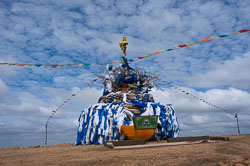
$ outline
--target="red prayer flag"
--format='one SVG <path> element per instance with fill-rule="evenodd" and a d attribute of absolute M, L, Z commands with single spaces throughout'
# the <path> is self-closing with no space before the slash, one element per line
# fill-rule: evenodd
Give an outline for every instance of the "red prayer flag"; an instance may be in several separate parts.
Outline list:
<path fill-rule="evenodd" d="M 138 57 L 138 59 L 143 59 L 145 57 Z"/>
<path fill-rule="evenodd" d="M 237 32 L 243 33 L 249 31 L 250 31 L 250 30 L 246 29 L 243 29 Z"/>
<path fill-rule="evenodd" d="M 184 44 L 182 45 L 177 46 L 180 47 L 182 48 L 187 46 L 189 45 Z"/>
<path fill-rule="evenodd" d="M 25 66 L 27 64 L 16 64 L 19 66 Z"/>
<path fill-rule="evenodd" d="M 154 54 L 160 54 L 160 52 L 154 52 Z"/>
<path fill-rule="evenodd" d="M 72 65 L 78 65 L 78 63 L 72 63 Z"/>
<path fill-rule="evenodd" d="M 52 68 L 56 68 L 58 66 L 56 65 L 51 65 Z"/>

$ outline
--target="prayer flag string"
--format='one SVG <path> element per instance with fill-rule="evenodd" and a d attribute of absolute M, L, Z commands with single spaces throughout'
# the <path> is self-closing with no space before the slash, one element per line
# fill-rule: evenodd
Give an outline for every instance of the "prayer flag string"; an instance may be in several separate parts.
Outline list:
<path fill-rule="evenodd" d="M 207 38 L 192 42 L 193 43 L 182 44 L 174 47 L 159 51 L 149 54 L 147 54 L 143 56 L 137 57 L 133 59 L 128 59 L 128 62 L 134 62 L 134 61 L 143 59 L 148 58 L 152 56 L 158 55 L 164 53 L 178 49 L 190 46 L 197 44 L 199 44 L 210 41 L 231 36 L 250 31 L 249 29 L 243 29 L 238 31 L 226 34 L 222 34 L 217 36 L 213 36 L 209 38 Z M 26 66 L 33 67 L 42 67 L 49 68 L 47 67 L 54 68 L 60 68 L 64 67 L 73 66 L 85 67 L 97 65 L 116 64 L 122 63 L 120 62 L 115 61 L 115 62 L 97 63 L 91 63 L 93 64 L 87 63 L 82 63 L 84 64 L 73 62 L 75 63 L 65 64 L 36 64 L 12 63 L 8 63 L 4 62 L 0 63 L 0 67 L 1 65 L 10 66 L 17 66 L 22 67 Z"/>
<path fill-rule="evenodd" d="M 236 114 L 232 113 L 231 112 L 216 105 L 208 101 L 190 93 L 187 91 L 181 88 L 176 86 L 176 85 L 166 82 L 168 81 L 162 80 L 161 82 L 165 84 L 170 86 L 176 90 L 178 90 L 182 93 L 191 97 L 210 106 L 225 112 L 226 113 L 230 114 L 234 116 L 236 116 Z M 46 122 L 47 126 L 50 120 L 54 115 L 56 113 L 66 104 L 82 90 L 85 88 L 89 87 L 89 86 L 93 85 L 94 82 L 98 80 L 96 79 L 95 78 L 92 82 L 88 82 L 87 85 L 82 88 L 75 93 L 74 93 L 66 100 L 61 104 L 54 110 L 51 113 L 51 114 L 47 120 Z"/>
<path fill-rule="evenodd" d="M 68 98 L 67 100 L 66 100 L 61 104 L 54 110 L 52 111 L 50 116 L 49 117 L 46 122 L 46 124 L 47 126 L 49 122 L 55 114 L 56 113 L 65 105 L 69 102 L 71 102 L 69 101 L 73 99 L 72 98 L 78 95 L 80 91 L 84 89 L 85 88 L 89 87 L 89 86 L 93 85 L 94 82 L 98 80 L 96 79 L 95 78 L 92 82 L 88 82 L 87 85 L 82 88 L 79 89 L 81 90 L 79 90 L 75 93 L 74 93 L 69 97 Z"/>
<path fill-rule="evenodd" d="M 193 98 L 198 100 L 199 101 L 204 103 L 210 106 L 225 112 L 226 113 L 230 114 L 234 116 L 237 114 L 231 113 L 231 112 L 220 107 L 208 101 L 197 96 L 192 94 L 193 93 L 190 93 L 187 91 L 181 88 L 174 85 L 175 84 L 168 83 L 164 80 L 161 81 L 161 82 L 166 84 L 169 85 L 176 90 L 178 90 L 183 94 L 187 95 Z"/>

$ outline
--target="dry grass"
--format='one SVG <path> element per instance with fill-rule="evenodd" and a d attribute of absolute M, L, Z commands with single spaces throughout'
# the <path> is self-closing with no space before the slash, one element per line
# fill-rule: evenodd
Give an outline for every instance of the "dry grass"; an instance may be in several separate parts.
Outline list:
<path fill-rule="evenodd" d="M 229 135 L 230 141 L 218 141 L 215 143 L 207 143 L 192 145 L 170 146 L 138 149 L 116 150 L 107 148 L 102 145 L 76 146 L 70 144 L 66 144 L 51 146 L 40 146 L 16 147 L 0 149 L 0 165 L 33 165 L 89 165 L 132 165 L 186 165 L 228 165 L 250 165 L 250 135 L 239 135 L 241 136 Z"/>

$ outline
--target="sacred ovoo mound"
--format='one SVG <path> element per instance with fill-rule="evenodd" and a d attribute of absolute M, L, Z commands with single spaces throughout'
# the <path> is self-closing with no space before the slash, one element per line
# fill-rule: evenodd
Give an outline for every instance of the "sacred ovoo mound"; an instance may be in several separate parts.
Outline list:
<path fill-rule="evenodd" d="M 128 44 L 124 35 L 123 42 L 120 43 L 121 49 L 124 54 L 122 58 L 122 63 L 114 68 L 110 65 L 107 65 L 105 72 L 101 77 L 103 79 L 104 87 L 103 95 L 100 98 L 98 103 L 88 107 L 81 112 L 79 119 L 79 124 L 77 132 L 77 136 L 76 145 L 89 144 L 102 144 L 107 141 L 121 140 L 126 139 L 164 139 L 178 137 L 179 131 L 179 126 L 173 105 L 169 104 L 155 103 L 152 95 L 148 93 L 153 86 L 153 83 L 157 80 L 156 76 L 135 70 L 129 66 L 126 54 L 126 45 Z M 139 137 L 135 136 L 135 132 L 133 118 L 134 116 L 145 117 L 141 125 L 146 130 L 136 130 Z M 149 118 L 157 116 L 156 126 L 155 130 L 146 128 L 154 122 Z"/>

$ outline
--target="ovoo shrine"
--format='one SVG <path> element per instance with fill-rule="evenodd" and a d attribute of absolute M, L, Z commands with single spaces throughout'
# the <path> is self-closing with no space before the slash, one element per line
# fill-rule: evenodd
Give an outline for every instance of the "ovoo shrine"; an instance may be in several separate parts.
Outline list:
<path fill-rule="evenodd" d="M 91 144 L 103 144 L 108 141 L 119 141 L 128 139 L 133 140 L 149 140 L 153 139 L 158 140 L 165 140 L 163 139 L 178 137 L 179 133 L 179 126 L 174 108 L 171 104 L 155 103 L 153 96 L 149 92 L 157 78 L 151 74 L 149 74 L 135 70 L 130 66 L 127 60 L 126 49 L 128 43 L 124 35 L 123 40 L 120 44 L 121 50 L 123 54 L 121 63 L 114 67 L 111 65 L 107 65 L 105 72 L 102 76 L 103 80 L 104 88 L 103 94 L 100 98 L 97 104 L 90 106 L 82 111 L 79 118 L 79 125 L 77 131 L 76 145 Z"/>

